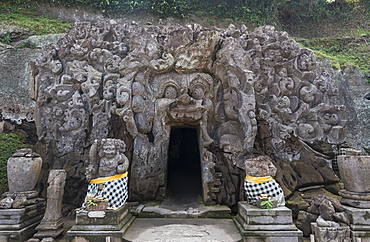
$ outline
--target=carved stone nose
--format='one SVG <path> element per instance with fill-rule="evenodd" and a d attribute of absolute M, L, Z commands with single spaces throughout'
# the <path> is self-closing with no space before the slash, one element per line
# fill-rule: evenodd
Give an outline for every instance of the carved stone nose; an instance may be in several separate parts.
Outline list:
<path fill-rule="evenodd" d="M 185 94 L 181 95 L 178 99 L 177 97 L 176 103 L 182 105 L 188 105 L 193 104 L 195 103 L 194 99 L 187 94 Z"/>

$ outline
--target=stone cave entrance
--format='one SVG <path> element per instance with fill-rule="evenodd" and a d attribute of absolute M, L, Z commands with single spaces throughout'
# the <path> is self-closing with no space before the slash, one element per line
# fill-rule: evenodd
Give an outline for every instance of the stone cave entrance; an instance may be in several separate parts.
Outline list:
<path fill-rule="evenodd" d="M 202 181 L 201 164 L 197 129 L 194 127 L 173 127 L 171 130 L 168 159 L 167 180 L 167 198 L 173 203 L 184 205 L 194 203 L 198 203 L 202 198 Z"/>

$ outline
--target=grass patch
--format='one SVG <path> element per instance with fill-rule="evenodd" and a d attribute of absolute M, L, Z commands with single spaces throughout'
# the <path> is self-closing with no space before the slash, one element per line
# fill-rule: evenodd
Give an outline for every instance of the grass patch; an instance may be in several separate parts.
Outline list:
<path fill-rule="evenodd" d="M 10 157 L 19 149 L 24 148 L 30 148 L 29 145 L 24 144 L 25 136 L 26 135 L 20 134 L 8 134 L 0 133 L 0 194 L 1 194 L 8 190 L 7 175 L 7 162 Z"/>
<path fill-rule="evenodd" d="M 69 31 L 71 24 L 67 22 L 48 18 L 44 16 L 40 16 L 36 2 L 32 1 L 19 1 L 19 3 L 12 3 L 6 2 L 0 3 L 0 24 L 9 25 L 14 25 L 23 28 L 27 29 L 34 35 L 42 35 L 54 33 L 65 33 Z"/>
<path fill-rule="evenodd" d="M 32 17 L 34 16 L 29 16 L 18 13 L 12 13 L 8 14 L 0 14 L 0 23 L 10 25 L 15 25 L 19 27 L 27 29 L 35 35 L 42 35 L 54 33 L 64 33 L 69 31 L 71 24 L 63 21 L 55 20 L 42 16 Z"/>
<path fill-rule="evenodd" d="M 345 37 L 331 38 L 305 39 L 300 38 L 294 39 L 299 43 L 305 48 L 313 50 L 319 59 L 322 58 L 328 58 L 336 69 L 342 69 L 347 66 L 351 65 L 359 67 L 367 76 L 370 75 L 370 30 L 362 30 L 358 29 L 360 30 L 355 30 L 349 33 L 349 36 Z"/>

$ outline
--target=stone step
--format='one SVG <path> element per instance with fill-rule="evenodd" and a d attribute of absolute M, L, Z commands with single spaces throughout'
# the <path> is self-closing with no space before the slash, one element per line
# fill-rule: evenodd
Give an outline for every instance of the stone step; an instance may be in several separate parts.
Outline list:
<path fill-rule="evenodd" d="M 142 206 L 139 212 L 136 209 L 136 215 L 140 218 L 183 218 L 183 219 L 187 218 L 191 219 L 192 218 L 216 218 L 220 219 L 224 218 L 227 219 L 231 218 L 231 210 L 229 207 L 220 205 L 208 206 L 186 207 L 167 207 L 159 205 L 154 206 Z"/>

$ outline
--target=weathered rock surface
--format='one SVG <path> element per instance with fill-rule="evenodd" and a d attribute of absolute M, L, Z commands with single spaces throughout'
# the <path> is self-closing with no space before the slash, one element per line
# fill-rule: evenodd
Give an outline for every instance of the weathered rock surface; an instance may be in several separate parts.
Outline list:
<path fill-rule="evenodd" d="M 16 43 L 17 46 L 27 43 L 34 46 L 36 48 L 24 48 L 20 49 L 13 46 L 0 43 L 0 77 L 1 81 L 0 92 L 0 121 L 0 128 L 1 132 L 9 132 L 17 129 L 27 134 L 27 141 L 33 143 L 37 142 L 36 129 L 34 123 L 34 113 L 36 105 L 34 101 L 30 97 L 29 93 L 28 70 L 28 62 L 38 57 L 41 53 L 43 47 L 51 44 L 55 44 L 64 34 L 51 34 L 43 36 L 31 36 Z"/>
<path fill-rule="evenodd" d="M 370 114 L 370 100 L 366 99 L 364 96 L 370 92 L 370 84 L 362 71 L 355 67 L 349 66 L 343 71 L 343 75 L 340 73 L 336 73 L 334 77 L 337 80 L 339 88 L 338 104 L 342 104 L 346 106 L 344 113 L 344 115 L 348 121 L 346 129 L 346 141 L 350 147 L 363 148 L 370 149 L 370 138 L 368 134 L 370 133 L 370 124 L 369 120 Z"/>
<path fill-rule="evenodd" d="M 27 38 L 31 33 L 29 29 L 22 28 L 17 26 L 0 23 L 0 38 L 4 39 L 10 42 L 10 41 L 14 42 L 15 41 L 19 41 L 19 40 Z"/>

